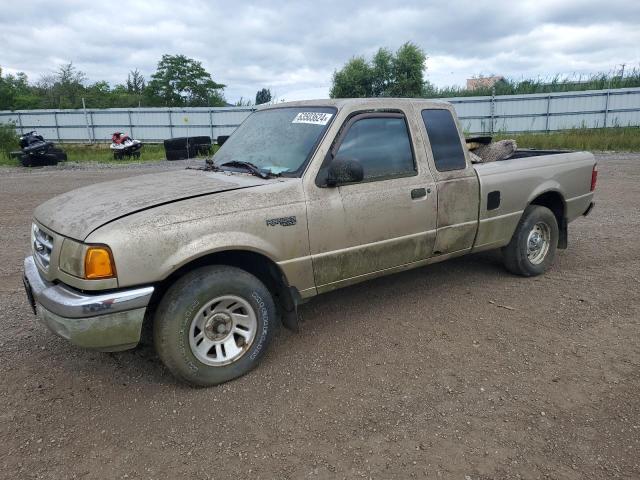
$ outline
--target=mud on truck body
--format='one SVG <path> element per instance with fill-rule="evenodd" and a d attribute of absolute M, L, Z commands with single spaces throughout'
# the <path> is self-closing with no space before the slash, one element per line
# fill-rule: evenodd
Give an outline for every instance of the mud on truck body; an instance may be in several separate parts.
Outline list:
<path fill-rule="evenodd" d="M 593 155 L 585 152 L 542 152 L 517 150 L 509 160 L 473 165 L 453 108 L 447 103 L 410 99 L 354 99 L 294 102 L 268 106 L 252 113 L 203 168 L 144 175 L 85 187 L 53 198 L 35 210 L 31 232 L 32 255 L 25 259 L 25 287 L 38 318 L 55 333 L 80 346 L 108 352 L 137 346 L 144 326 L 151 330 L 158 355 L 176 377 L 193 385 L 214 385 L 244 374 L 258 363 L 280 324 L 297 329 L 297 306 L 314 296 L 372 278 L 484 250 L 502 249 L 507 270 L 527 277 L 541 274 L 552 264 L 557 248 L 567 248 L 569 223 L 591 211 L 597 172 Z"/>

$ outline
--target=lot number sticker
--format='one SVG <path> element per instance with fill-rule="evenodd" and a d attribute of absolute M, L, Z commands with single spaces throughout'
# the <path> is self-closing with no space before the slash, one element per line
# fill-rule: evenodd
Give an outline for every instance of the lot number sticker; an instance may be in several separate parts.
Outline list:
<path fill-rule="evenodd" d="M 301 123 L 319 125 L 326 125 L 333 115 L 329 113 L 311 112 L 299 112 L 293 120 L 292 123 Z"/>

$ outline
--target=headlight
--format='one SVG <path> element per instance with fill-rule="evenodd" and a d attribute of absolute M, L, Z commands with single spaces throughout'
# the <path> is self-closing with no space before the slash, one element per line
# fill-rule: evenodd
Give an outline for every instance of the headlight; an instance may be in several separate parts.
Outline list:
<path fill-rule="evenodd" d="M 105 245 L 89 245 L 74 241 L 66 238 L 63 242 L 60 254 L 59 267 L 62 271 L 74 276 L 90 280 L 114 278 L 116 274 L 115 264 L 111 250 Z"/>

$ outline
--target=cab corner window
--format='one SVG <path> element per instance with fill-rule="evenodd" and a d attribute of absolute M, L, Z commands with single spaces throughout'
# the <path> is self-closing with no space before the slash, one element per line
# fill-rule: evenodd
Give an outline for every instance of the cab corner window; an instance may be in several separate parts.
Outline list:
<path fill-rule="evenodd" d="M 408 129 L 404 117 L 398 115 L 386 117 L 382 116 L 368 117 L 357 120 L 352 124 L 344 137 L 334 158 L 344 160 L 355 160 L 362 165 L 364 180 L 384 179 L 386 177 L 393 177 L 414 175 L 416 171 Z"/>
<path fill-rule="evenodd" d="M 436 168 L 439 171 L 448 171 L 466 169 L 466 162 L 457 127 L 450 111 L 445 109 L 428 109 L 421 112 L 431 147 Z"/>

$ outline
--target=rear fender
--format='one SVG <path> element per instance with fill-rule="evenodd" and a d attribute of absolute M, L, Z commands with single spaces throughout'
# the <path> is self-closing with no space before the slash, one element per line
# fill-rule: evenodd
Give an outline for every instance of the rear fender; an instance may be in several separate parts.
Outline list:
<path fill-rule="evenodd" d="M 568 222 L 566 216 L 566 204 L 565 197 L 562 192 L 559 183 L 555 181 L 547 181 L 538 187 L 530 197 L 527 203 L 529 205 L 540 205 L 549 208 L 554 214 L 556 218 L 559 230 L 558 249 L 566 249 L 568 246 Z"/>

